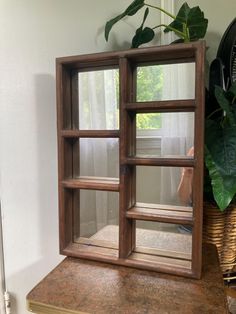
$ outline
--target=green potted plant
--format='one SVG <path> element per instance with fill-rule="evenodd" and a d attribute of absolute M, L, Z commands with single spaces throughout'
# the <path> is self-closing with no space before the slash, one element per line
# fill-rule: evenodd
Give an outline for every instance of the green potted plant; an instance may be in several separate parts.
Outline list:
<path fill-rule="evenodd" d="M 154 38 L 155 34 L 155 30 L 161 27 L 164 27 L 164 32 L 166 33 L 171 31 L 175 33 L 179 38 L 179 42 L 188 42 L 197 40 L 205 36 L 208 24 L 208 20 L 204 16 L 204 14 L 198 6 L 190 8 L 186 2 L 182 5 L 177 15 L 173 15 L 160 7 L 151 5 L 147 3 L 143 0 L 134 0 L 126 9 L 126 10 L 117 16 L 108 21 L 105 26 L 105 38 L 108 42 L 109 35 L 111 30 L 115 24 L 124 18 L 128 16 L 132 16 L 136 14 L 139 10 L 146 8 L 144 12 L 143 19 L 141 24 L 139 28 L 137 29 L 133 38 L 131 48 L 137 48 L 141 45 L 149 42 Z M 160 11 L 164 13 L 174 20 L 168 25 L 162 24 L 151 27 L 144 26 L 149 13 L 149 8 Z"/>
<path fill-rule="evenodd" d="M 215 86 L 215 96 L 219 107 L 206 118 L 205 131 L 205 164 L 207 169 L 205 183 L 204 230 L 204 241 L 215 243 L 218 247 L 223 272 L 231 269 L 236 259 L 236 209 L 235 205 L 236 185 L 236 85 L 233 85 L 228 91 L 224 91 L 221 87 Z"/>

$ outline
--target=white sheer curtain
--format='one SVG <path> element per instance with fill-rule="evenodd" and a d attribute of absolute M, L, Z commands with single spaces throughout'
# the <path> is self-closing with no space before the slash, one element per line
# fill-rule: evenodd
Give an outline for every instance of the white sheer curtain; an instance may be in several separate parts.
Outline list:
<path fill-rule="evenodd" d="M 189 150 L 193 146 L 194 134 L 194 117 L 193 113 L 168 113 L 162 114 L 162 127 L 161 150 L 161 155 L 164 156 L 170 155 L 180 156 L 186 156 Z M 195 68 L 194 64 L 179 64 L 177 65 L 173 65 L 165 66 L 163 74 L 164 77 L 163 82 L 163 99 L 194 99 L 194 94 Z M 161 183 L 160 202 L 166 204 L 178 204 L 178 200 L 177 191 L 180 179 L 181 168 L 162 167 L 161 172 Z"/>
<path fill-rule="evenodd" d="M 79 127 L 83 130 L 113 130 L 118 129 L 119 113 L 118 106 L 118 70 L 106 70 L 102 71 L 95 71 L 79 73 Z M 92 139 L 86 138 L 80 140 L 80 176 L 84 176 L 110 178 L 118 178 L 119 150 L 119 143 L 117 139 L 111 138 L 100 138 Z M 81 191 L 80 201 L 81 213 L 81 234 L 93 234 L 108 224 L 118 224 L 118 198 L 115 193 L 96 191 Z"/>
<path fill-rule="evenodd" d="M 193 146 L 194 126 L 194 115 L 191 113 L 166 113 L 162 115 L 162 127 L 161 150 L 161 155 L 166 156 L 167 155 L 186 156 L 189 150 Z M 163 67 L 163 81 L 162 100 L 181 99 L 191 99 L 195 98 L 195 64 L 176 64 L 174 65 L 168 65 Z M 166 204 L 178 204 L 177 190 L 179 184 L 181 168 L 169 168 L 161 167 L 160 190 L 160 202 Z M 161 40 L 161 45 L 169 44 L 175 40 L 176 36 L 171 32 L 167 34 L 162 33 Z M 175 5 L 173 0 L 162 0 L 161 5 L 165 7 L 165 9 L 171 13 L 175 14 Z M 169 24 L 172 20 L 170 17 L 162 13 L 161 18 L 162 24 Z"/>

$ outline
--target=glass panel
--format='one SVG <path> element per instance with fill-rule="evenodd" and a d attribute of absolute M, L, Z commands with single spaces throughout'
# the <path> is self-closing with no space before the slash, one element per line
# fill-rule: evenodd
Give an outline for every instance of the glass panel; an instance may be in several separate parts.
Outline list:
<path fill-rule="evenodd" d="M 115 138 L 80 138 L 74 145 L 74 178 L 81 176 L 101 177 L 114 178 L 119 178 L 119 140 Z"/>
<path fill-rule="evenodd" d="M 135 251 L 137 252 L 170 257 L 173 257 L 186 260 L 191 260 L 192 256 L 192 231 L 190 227 L 184 226 L 180 226 L 162 223 L 155 222 L 141 221 L 137 221 L 136 226 L 136 246 Z"/>
<path fill-rule="evenodd" d="M 107 247 L 118 248 L 118 233 L 119 211 L 119 197 L 118 193 L 114 192 L 87 190 L 74 191 L 74 241 L 78 243 Z"/>
<path fill-rule="evenodd" d="M 137 138 L 136 139 L 136 155 L 142 157 L 142 156 L 155 157 L 180 157 L 193 156 L 194 130 L 194 113 L 189 113 L 185 112 L 177 113 L 165 113 L 137 114 L 136 119 Z"/>
<path fill-rule="evenodd" d="M 173 100 L 182 99 L 191 99 L 195 98 L 195 63 L 182 63 L 178 64 L 157 65 L 137 67 L 137 93 L 136 97 L 138 102 L 147 101 Z"/>
<path fill-rule="evenodd" d="M 80 72 L 77 77 L 78 83 L 78 92 L 79 96 L 77 97 L 79 101 L 79 129 L 84 130 L 100 130 L 119 129 L 119 73 L 118 69 L 111 69 L 109 70 L 104 70 L 84 72 Z"/>
<path fill-rule="evenodd" d="M 181 213 L 182 211 L 181 207 L 184 206 L 191 208 L 192 200 L 192 188 L 193 168 L 169 167 L 158 167 L 136 166 L 136 201 L 140 203 L 172 205 L 177 206 L 176 211 L 180 210 Z"/>

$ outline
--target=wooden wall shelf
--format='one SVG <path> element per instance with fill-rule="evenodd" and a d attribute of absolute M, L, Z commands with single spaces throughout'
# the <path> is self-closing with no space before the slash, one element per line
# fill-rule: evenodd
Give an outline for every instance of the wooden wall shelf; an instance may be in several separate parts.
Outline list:
<path fill-rule="evenodd" d="M 65 255 L 107 262 L 115 264 L 159 271 L 195 278 L 200 278 L 202 265 L 202 205 L 203 183 L 204 115 L 204 93 L 205 41 L 196 42 L 158 47 L 144 48 L 59 58 L 56 60 L 57 72 L 58 151 L 59 167 L 59 205 L 60 227 L 60 252 Z M 136 156 L 136 114 L 141 113 L 162 113 L 165 112 L 194 112 L 194 157 L 172 156 L 141 156 Z M 116 69 L 119 73 L 119 128 L 115 130 L 94 129 L 88 130 L 80 128 L 79 121 L 79 98 L 78 75 L 87 71 L 107 70 L 108 69 Z M 152 166 L 173 167 L 190 167 L 194 170 L 193 183 L 193 194 L 192 205 L 188 207 L 165 206 L 147 207 L 138 205 L 136 199 L 136 166 L 148 167 Z M 119 239 L 117 249 L 102 247 L 92 240 L 82 243 L 76 243 L 75 239 L 80 237 L 80 226 L 75 226 L 75 220 L 80 220 L 80 192 L 85 190 L 106 191 L 119 194 L 119 222 L 117 238 Z M 195 62 L 195 99 L 175 99 L 171 100 L 136 102 L 136 72 L 138 66 L 162 65 Z M 158 247 L 155 252 L 162 252 L 162 255 L 150 253 L 150 248 L 135 251 L 137 231 L 137 225 L 141 219 L 151 223 L 167 223 L 188 225 L 192 226 L 191 259 L 181 258 L 177 251 L 175 258 L 168 256 L 168 247 L 165 257 L 162 250 Z M 81 149 L 79 143 L 85 138 L 97 140 L 102 139 L 117 138 L 119 149 L 119 179 L 102 178 L 85 177 L 80 176 L 80 167 Z"/>

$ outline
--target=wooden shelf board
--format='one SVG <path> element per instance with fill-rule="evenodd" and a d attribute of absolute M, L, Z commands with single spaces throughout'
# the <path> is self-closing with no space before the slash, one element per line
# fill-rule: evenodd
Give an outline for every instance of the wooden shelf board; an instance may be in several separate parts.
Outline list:
<path fill-rule="evenodd" d="M 191 271 L 192 263 L 191 261 L 173 258 L 166 257 L 160 256 L 155 256 L 147 254 L 137 253 L 133 252 L 126 261 L 129 264 L 132 260 L 132 262 L 149 264 L 149 263 L 155 267 L 171 268 L 172 267 L 176 268 L 180 268 Z"/>
<path fill-rule="evenodd" d="M 69 138 L 77 138 L 79 137 L 84 138 L 119 138 L 120 134 L 119 130 L 61 130 L 60 134 L 61 134 L 62 137 Z"/>
<path fill-rule="evenodd" d="M 119 179 L 113 178 L 107 178 L 99 177 L 101 178 L 94 177 L 96 178 L 90 177 L 79 177 L 81 178 L 64 180 L 61 183 L 63 187 L 67 188 L 76 189 L 90 189 L 95 190 L 114 191 L 119 191 Z"/>
<path fill-rule="evenodd" d="M 159 256 L 163 257 L 179 259 L 184 260 L 191 261 L 191 253 L 174 251 L 165 249 L 151 248 L 149 248 L 141 246 L 136 246 L 134 250 L 134 253 L 138 253 L 150 255 L 155 256 Z"/>
<path fill-rule="evenodd" d="M 68 256 L 84 258 L 90 258 L 94 260 L 98 259 L 99 260 L 105 262 L 110 262 L 117 261 L 118 257 L 118 250 L 116 249 L 102 247 L 83 244 L 74 243 L 70 243 L 63 251 L 62 249 L 62 253 L 68 255 Z"/>
<path fill-rule="evenodd" d="M 118 250 L 118 244 L 115 243 L 108 240 L 100 240 L 82 237 L 77 238 L 79 239 L 75 239 L 75 243 L 86 245 L 93 246 L 101 247 L 105 248 L 114 249 Z"/>
<path fill-rule="evenodd" d="M 191 99 L 187 100 L 174 100 L 160 101 L 140 102 L 134 102 L 126 103 L 125 106 L 126 109 L 131 111 L 140 112 L 138 113 L 146 112 L 144 113 L 151 112 L 194 112 L 196 107 L 196 103 L 194 99 Z"/>
<path fill-rule="evenodd" d="M 181 275 L 189 277 L 194 276 L 191 271 L 192 263 L 190 260 L 176 258 L 164 256 L 159 256 L 137 252 L 133 252 L 126 258 L 118 258 L 118 250 L 100 247 L 96 246 L 85 245 L 74 243 L 70 243 L 62 252 L 62 253 L 72 257 L 77 257 L 83 259 L 87 259 L 131 267 L 138 267 L 138 268 L 175 274 L 176 275 Z"/>
<path fill-rule="evenodd" d="M 156 166 L 163 166 L 182 167 L 194 167 L 196 161 L 192 158 L 184 157 L 180 157 L 176 158 L 175 156 L 171 157 L 170 156 L 166 157 L 158 157 L 154 158 L 148 157 L 140 157 L 137 156 L 133 157 L 127 157 L 124 162 L 130 165 L 137 165 Z"/>
<path fill-rule="evenodd" d="M 193 213 L 190 211 L 181 210 L 181 206 L 178 211 L 178 207 L 176 206 L 172 206 L 174 207 L 164 205 L 163 208 L 161 206 L 153 207 L 154 206 L 146 207 L 136 205 L 128 210 L 126 213 L 126 217 L 132 219 L 143 220 L 152 221 L 163 222 L 167 223 L 180 224 L 193 225 Z"/>

